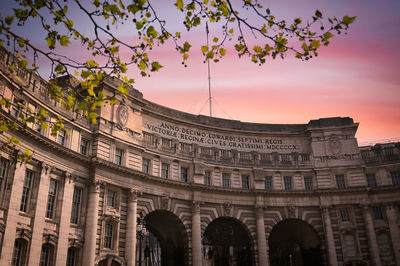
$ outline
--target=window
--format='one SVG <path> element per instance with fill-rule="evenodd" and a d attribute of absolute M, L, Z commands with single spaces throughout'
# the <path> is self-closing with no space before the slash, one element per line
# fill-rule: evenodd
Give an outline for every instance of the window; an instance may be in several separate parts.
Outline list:
<path fill-rule="evenodd" d="M 265 179 L 265 190 L 271 191 L 272 189 L 272 176 L 266 176 Z"/>
<path fill-rule="evenodd" d="M 204 184 L 209 185 L 211 185 L 211 172 L 209 171 L 205 171 L 204 180 Z"/>
<path fill-rule="evenodd" d="M 20 100 L 14 99 L 14 101 L 12 105 L 11 112 L 10 114 L 14 117 L 16 117 L 17 118 L 21 108 L 20 104 L 21 105 L 24 103 Z"/>
<path fill-rule="evenodd" d="M 46 214 L 46 218 L 54 219 L 54 211 L 56 199 L 57 190 L 57 186 L 58 184 L 56 180 L 52 179 L 50 181 L 50 185 L 48 195 L 47 207 Z"/>
<path fill-rule="evenodd" d="M 21 239 L 16 239 L 14 243 L 14 247 L 13 252 L 11 265 L 20 266 L 21 266 L 25 265 L 26 255 L 26 250 L 27 244 L 25 240 Z"/>
<path fill-rule="evenodd" d="M 249 189 L 249 176 L 247 175 L 242 175 L 242 189 Z"/>
<path fill-rule="evenodd" d="M 112 249 L 113 231 L 113 225 L 109 223 L 106 223 L 105 226 L 104 244 L 104 248 Z"/>
<path fill-rule="evenodd" d="M 385 233 L 381 233 L 377 234 L 377 240 L 380 253 L 383 256 L 391 255 L 391 247 L 390 240 L 389 236 Z"/>
<path fill-rule="evenodd" d="M 284 189 L 288 191 L 293 190 L 292 185 L 292 177 L 288 176 L 285 176 L 284 179 Z"/>
<path fill-rule="evenodd" d="M 8 168 L 8 161 L 2 158 L 0 158 L 0 195 L 1 195 L 3 184 L 5 184 L 6 178 L 7 180 Z"/>
<path fill-rule="evenodd" d="M 20 211 L 25 212 L 27 211 L 27 207 L 29 199 L 32 186 L 33 176 L 33 172 L 29 170 L 26 170 L 23 187 L 22 196 L 20 207 Z"/>
<path fill-rule="evenodd" d="M 73 197 L 72 204 L 71 217 L 71 221 L 69 221 L 73 224 L 78 224 L 79 222 L 80 211 L 81 205 L 82 193 L 82 189 L 77 187 L 74 187 Z"/>
<path fill-rule="evenodd" d="M 142 161 L 142 171 L 145 173 L 149 174 L 150 170 L 150 161 L 147 159 L 143 158 Z"/>
<path fill-rule="evenodd" d="M 383 220 L 383 215 L 382 208 L 379 206 L 374 206 L 372 207 L 372 211 L 373 219 L 376 220 Z"/>
<path fill-rule="evenodd" d="M 230 174 L 228 173 L 222 173 L 222 187 L 227 188 L 231 187 L 230 186 Z"/>
<path fill-rule="evenodd" d="M 118 165 L 122 165 L 123 151 L 122 149 L 116 148 L 115 153 L 115 163 Z"/>
<path fill-rule="evenodd" d="M 184 167 L 181 167 L 181 181 L 184 182 L 188 182 L 188 168 Z"/>
<path fill-rule="evenodd" d="M 304 177 L 304 180 L 305 190 L 313 190 L 313 181 L 312 177 Z"/>
<path fill-rule="evenodd" d="M 64 130 L 60 130 L 58 134 L 58 137 L 57 142 L 61 145 L 65 145 L 66 133 L 66 131 Z"/>
<path fill-rule="evenodd" d="M 52 261 L 53 251 L 53 246 L 52 246 L 48 244 L 46 244 L 42 245 L 42 247 L 40 261 L 40 266 L 48 266 L 53 265 Z"/>
<path fill-rule="evenodd" d="M 350 218 L 348 209 L 340 209 L 340 218 L 342 222 L 350 221 Z"/>
<path fill-rule="evenodd" d="M 81 139 L 80 148 L 80 153 L 83 155 L 88 155 L 89 144 L 89 140 L 88 140 L 84 138 Z"/>
<path fill-rule="evenodd" d="M 161 177 L 166 178 L 170 177 L 169 176 L 169 165 L 165 163 L 162 163 L 161 172 Z"/>
<path fill-rule="evenodd" d="M 344 180 L 344 175 L 336 175 L 336 180 L 337 188 L 342 189 L 346 188 L 345 179 Z"/>
<path fill-rule="evenodd" d="M 75 248 L 70 247 L 69 249 L 68 247 L 67 257 L 67 261 L 66 266 L 76 266 L 77 254 L 75 253 L 77 253 Z"/>
<path fill-rule="evenodd" d="M 375 174 L 371 173 L 372 174 L 366 174 L 367 183 L 368 187 L 375 187 L 377 186 Z"/>
<path fill-rule="evenodd" d="M 108 189 L 107 196 L 107 207 L 109 207 L 116 208 L 116 202 L 117 192 L 109 190 Z"/>
<path fill-rule="evenodd" d="M 391 172 L 390 172 L 393 186 L 394 185 L 400 185 L 400 171 L 393 171 Z"/>
<path fill-rule="evenodd" d="M 350 234 L 346 234 L 343 236 L 344 246 L 344 255 L 347 257 L 353 257 L 357 255 L 357 249 L 355 240 L 354 235 Z"/>
<path fill-rule="evenodd" d="M 308 154 L 301 154 L 301 160 L 304 161 L 310 161 L 310 155 Z"/>

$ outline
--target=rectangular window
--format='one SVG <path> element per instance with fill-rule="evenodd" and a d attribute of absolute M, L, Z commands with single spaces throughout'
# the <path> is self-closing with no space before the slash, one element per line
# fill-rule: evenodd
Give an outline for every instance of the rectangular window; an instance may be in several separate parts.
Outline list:
<path fill-rule="evenodd" d="M 382 208 L 379 206 L 374 206 L 372 207 L 372 211 L 373 219 L 376 220 L 383 220 L 383 215 Z"/>
<path fill-rule="evenodd" d="M 242 189 L 249 189 L 249 176 L 247 175 L 242 175 Z"/>
<path fill-rule="evenodd" d="M 344 180 L 344 175 L 336 175 L 336 180 L 337 188 L 342 189 L 346 188 L 345 179 Z"/>
<path fill-rule="evenodd" d="M 66 265 L 69 266 L 76 266 L 76 256 L 77 258 L 76 249 L 74 248 L 68 248 L 67 257 L 67 261 Z"/>
<path fill-rule="evenodd" d="M 64 130 L 60 130 L 58 134 L 57 142 L 61 145 L 63 145 L 64 147 L 65 143 L 66 135 L 66 131 Z"/>
<path fill-rule="evenodd" d="M 143 158 L 142 159 L 142 171 L 145 173 L 149 174 L 150 170 L 150 160 Z"/>
<path fill-rule="evenodd" d="M 313 190 L 313 181 L 312 177 L 304 177 L 304 180 L 305 190 Z"/>
<path fill-rule="evenodd" d="M 181 181 L 184 182 L 188 182 L 188 168 L 184 167 L 181 167 Z"/>
<path fill-rule="evenodd" d="M 33 172 L 29 170 L 26 170 L 23 187 L 22 196 L 20 207 L 20 211 L 25 212 L 27 212 L 27 207 L 29 199 L 32 186 L 33 176 Z"/>
<path fill-rule="evenodd" d="M 230 174 L 228 173 L 222 173 L 222 187 L 225 188 L 229 188 L 230 186 Z"/>
<path fill-rule="evenodd" d="M 288 191 L 293 190 L 292 185 L 292 177 L 288 176 L 285 176 L 284 179 L 284 189 Z"/>
<path fill-rule="evenodd" d="M 266 176 L 265 179 L 265 190 L 271 191 L 272 189 L 272 176 Z"/>
<path fill-rule="evenodd" d="M 390 172 L 393 186 L 394 185 L 400 185 L 400 171 L 393 171 L 391 172 Z"/>
<path fill-rule="evenodd" d="M 54 219 L 54 210 L 56 201 L 57 187 L 57 181 L 53 179 L 50 180 L 50 185 L 48 193 L 48 197 L 46 214 L 46 218 Z"/>
<path fill-rule="evenodd" d="M 115 163 L 118 165 L 122 165 L 123 151 L 122 149 L 116 148 L 115 153 Z"/>
<path fill-rule="evenodd" d="M 371 174 L 366 174 L 367 183 L 368 187 L 375 187 L 377 186 L 375 174 L 373 173 L 369 173 Z"/>
<path fill-rule="evenodd" d="M 79 222 L 80 210 L 81 206 L 82 194 L 82 189 L 77 187 L 74 187 L 73 197 L 72 204 L 71 217 L 71 221 L 69 221 L 73 224 L 78 224 Z"/>
<path fill-rule="evenodd" d="M 81 139 L 80 148 L 80 153 L 83 155 L 88 155 L 89 144 L 89 140 L 88 140 L 84 138 Z"/>
<path fill-rule="evenodd" d="M 113 225 L 109 223 L 106 223 L 105 227 L 104 244 L 104 248 L 112 249 L 112 245 L 113 231 Z"/>
<path fill-rule="evenodd" d="M 211 172 L 209 171 L 205 171 L 204 180 L 204 184 L 209 185 L 211 185 Z"/>
<path fill-rule="evenodd" d="M 21 100 L 14 99 L 14 101 L 11 108 L 11 113 L 10 113 L 12 116 L 17 118 L 21 109 L 21 108 L 20 104 L 21 105 L 23 104 Z"/>
<path fill-rule="evenodd" d="M 2 158 L 0 158 L 0 194 L 1 196 L 3 185 L 4 184 L 5 184 L 7 178 L 8 168 L 8 161 Z"/>
<path fill-rule="evenodd" d="M 350 218 L 348 209 L 340 209 L 340 217 L 342 222 L 350 221 Z"/>
<path fill-rule="evenodd" d="M 109 190 L 108 189 L 107 196 L 107 207 L 109 207 L 116 208 L 116 202 L 117 192 Z"/>
<path fill-rule="evenodd" d="M 169 164 L 163 163 L 162 162 L 161 173 L 161 177 L 166 178 L 170 177 L 169 176 Z"/>

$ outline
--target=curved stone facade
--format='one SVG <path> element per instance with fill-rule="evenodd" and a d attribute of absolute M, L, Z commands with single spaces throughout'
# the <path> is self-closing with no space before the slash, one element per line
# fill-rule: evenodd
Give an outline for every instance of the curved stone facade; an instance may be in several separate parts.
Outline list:
<path fill-rule="evenodd" d="M 7 132 L 0 136 L 0 141 L 4 144 L 9 133 L 18 138 L 22 147 L 34 151 L 32 162 L 21 164 L 16 163 L 16 152 L 1 148 L 0 181 L 0 221 L 1 265 L 68 265 L 154 265 L 158 262 L 169 265 L 400 265 L 399 207 L 400 203 L 400 146 L 397 142 L 359 148 L 355 135 L 358 125 L 350 118 L 324 118 L 296 125 L 258 124 L 187 114 L 146 101 L 140 92 L 132 89 L 128 97 L 116 106 L 106 105 L 100 108 L 98 123 L 93 125 L 79 112 L 66 112 L 60 105 L 49 100 L 46 82 L 17 68 L 13 75 L 8 74 L 7 67 L 16 59 L 4 50 L 0 50 L 0 94 L 11 99 L 14 105 L 1 111 L 1 115 L 13 120 L 19 113 L 17 102 L 33 109 L 43 108 L 49 111 L 49 117 L 60 115 L 65 119 L 65 130 L 53 137 L 48 130 L 34 126 L 21 132 Z M 99 87 L 111 96 L 119 85 L 118 80 L 109 78 Z M 144 240 L 140 237 L 143 220 L 155 243 L 149 235 Z M 57 80 L 62 87 L 74 87 L 67 77 Z M 154 255 L 153 246 L 158 246 L 158 255 Z"/>

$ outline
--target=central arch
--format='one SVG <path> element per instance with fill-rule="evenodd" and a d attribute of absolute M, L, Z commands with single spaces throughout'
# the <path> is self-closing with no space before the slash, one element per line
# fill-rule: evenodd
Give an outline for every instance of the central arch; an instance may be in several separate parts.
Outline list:
<path fill-rule="evenodd" d="M 161 265 L 166 266 L 181 266 L 188 265 L 188 236 L 184 225 L 180 219 L 174 214 L 168 211 L 162 210 L 158 210 L 150 213 L 145 216 L 144 219 L 146 223 L 146 227 L 157 239 L 161 248 Z"/>
<path fill-rule="evenodd" d="M 208 225 L 205 231 L 203 239 L 203 255 L 210 265 L 217 266 L 250 266 L 254 264 L 252 262 L 251 241 L 249 234 L 244 225 L 235 219 L 227 217 L 222 217 L 214 220 Z"/>
<path fill-rule="evenodd" d="M 321 257 L 320 245 L 321 245 L 319 237 L 311 225 L 299 219 L 286 219 L 275 225 L 272 230 L 269 237 L 269 248 L 270 266 L 306 266 L 310 265 L 315 266 L 321 266 L 323 265 Z"/>

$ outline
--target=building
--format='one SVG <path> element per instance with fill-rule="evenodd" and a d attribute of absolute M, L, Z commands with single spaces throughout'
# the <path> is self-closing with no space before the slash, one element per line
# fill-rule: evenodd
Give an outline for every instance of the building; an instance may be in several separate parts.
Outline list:
<path fill-rule="evenodd" d="M 5 50 L 0 49 L 0 94 L 11 99 L 14 104 L 9 108 L 2 108 L 1 115 L 9 119 L 15 119 L 20 111 L 17 102 L 34 110 L 43 108 L 49 111 L 49 116 L 62 115 L 67 126 L 53 137 L 48 130 L 33 125 L 22 132 L 7 132 L 0 137 L 2 143 L 0 167 L 0 265 L 160 265 L 313 265 L 400 265 L 399 207 L 400 203 L 400 146 L 398 142 L 359 148 L 355 135 L 358 125 L 350 118 L 324 118 L 297 125 L 257 124 L 188 114 L 158 105 L 144 99 L 140 92 L 133 89 L 123 104 L 100 107 L 98 124 L 92 124 L 79 112 L 67 112 L 58 104 L 49 100 L 47 82 L 16 67 L 14 74 L 8 75 L 7 67 L 16 59 Z M 27 148 L 35 152 L 30 163 L 20 164 L 15 161 L 17 152 L 4 149 L 7 134 L 12 134 L 22 142 L 18 149 Z M 119 80 L 109 78 L 100 87 L 111 96 L 119 84 Z M 72 86 L 65 78 L 57 80 L 65 86 Z"/>

